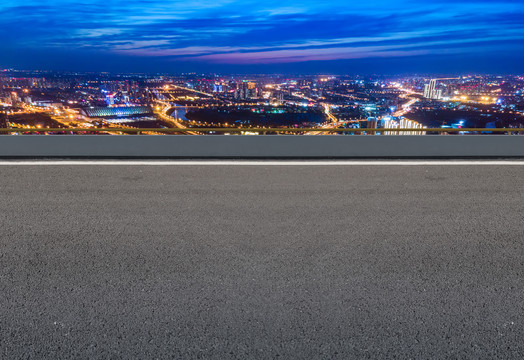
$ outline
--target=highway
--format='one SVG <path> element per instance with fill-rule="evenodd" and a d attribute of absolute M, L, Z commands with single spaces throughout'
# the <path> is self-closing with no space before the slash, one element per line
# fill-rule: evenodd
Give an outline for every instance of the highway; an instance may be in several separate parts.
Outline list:
<path fill-rule="evenodd" d="M 168 115 L 168 111 L 172 109 L 173 107 L 168 103 L 163 101 L 157 100 L 155 101 L 164 107 L 163 108 L 155 111 L 155 114 L 159 116 L 163 120 L 172 124 L 177 128 L 187 128 L 187 126 L 185 126 L 180 123 L 181 119 L 177 119 L 172 116 Z M 184 132 L 184 134 L 197 135 L 200 133 L 194 132 Z"/>
<path fill-rule="evenodd" d="M 395 117 L 401 117 L 405 115 L 411 110 L 411 106 L 415 104 L 415 103 L 419 101 L 419 99 L 415 98 L 410 98 L 408 102 L 407 102 L 400 107 L 402 108 L 398 110 L 392 115 Z"/>
<path fill-rule="evenodd" d="M 325 124 L 319 126 L 319 130 L 333 128 L 337 127 L 340 123 L 338 119 L 332 114 L 331 109 L 331 104 L 323 102 L 319 102 L 319 101 L 312 98 L 308 97 L 301 93 L 295 92 L 293 96 L 315 103 L 324 110 L 324 113 L 328 119 Z M 332 135 L 332 133 L 324 131 L 320 131 L 318 132 L 312 132 L 306 135 Z"/>
<path fill-rule="evenodd" d="M 436 358 L 487 359 L 522 359 L 524 355 L 524 191 L 518 180 L 524 178 L 524 165 L 510 162 L 505 165 L 463 163 L 459 165 L 405 162 L 395 163 L 310 164 L 303 162 L 242 164 L 158 163 L 152 166 L 118 162 L 104 164 L 68 163 L 28 165 L 0 162 L 0 309 L 0 359 L 167 359 L 421 359 Z"/>

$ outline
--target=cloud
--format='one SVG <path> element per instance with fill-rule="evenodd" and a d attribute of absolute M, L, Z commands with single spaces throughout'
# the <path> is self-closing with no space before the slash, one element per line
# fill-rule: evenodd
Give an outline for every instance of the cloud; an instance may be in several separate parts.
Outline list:
<path fill-rule="evenodd" d="M 440 53 L 478 53 L 510 48 L 524 51 L 524 40 L 518 35 L 524 33 L 524 2 L 512 0 L 435 0 L 429 3 L 412 0 L 374 0 L 367 2 L 359 1 L 267 0 L 263 2 L 252 0 L 175 0 L 171 1 L 151 0 L 85 0 L 81 1 L 65 0 L 25 0 L 21 6 L 19 1 L 3 0 L 0 4 L 0 36 L 8 49 L 34 49 L 51 51 L 82 49 L 94 53 L 114 54 L 121 62 L 122 56 L 200 62 L 241 64 L 297 62 L 363 58 L 419 56 Z"/>

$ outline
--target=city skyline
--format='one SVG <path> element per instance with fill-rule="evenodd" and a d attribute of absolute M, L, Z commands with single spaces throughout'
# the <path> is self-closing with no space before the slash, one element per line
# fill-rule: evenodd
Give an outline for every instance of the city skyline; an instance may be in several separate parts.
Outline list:
<path fill-rule="evenodd" d="M 519 1 L 453 1 L 439 0 L 426 5 L 406 0 L 394 2 L 378 1 L 366 3 L 331 1 L 320 4 L 312 1 L 289 1 L 284 4 L 269 0 L 262 4 L 252 1 L 187 1 L 183 2 L 137 1 L 113 1 L 109 4 L 99 0 L 73 1 L 56 1 L 51 4 L 30 0 L 21 5 L 9 0 L 1 3 L 0 35 L 4 49 L 0 55 L 0 66 L 31 69 L 128 72 L 199 72 L 264 73 L 277 72 L 300 73 L 385 73 L 519 73 L 524 56 L 524 4 Z"/>

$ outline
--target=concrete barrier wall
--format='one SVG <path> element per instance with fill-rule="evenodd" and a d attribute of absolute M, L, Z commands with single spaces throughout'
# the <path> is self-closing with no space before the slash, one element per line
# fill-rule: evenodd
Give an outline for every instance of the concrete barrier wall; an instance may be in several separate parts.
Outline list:
<path fill-rule="evenodd" d="M 268 136 L 195 136 L 187 135 L 165 136 L 129 135 L 122 136 L 94 135 L 26 135 L 20 136 L 6 135 L 0 137 L 0 157 L 5 158 L 65 157 L 70 158 L 122 157 L 133 158 L 357 158 L 418 158 L 475 157 L 524 157 L 524 136 L 492 135 L 461 135 L 391 136 L 288 136 L 284 135 Z"/>

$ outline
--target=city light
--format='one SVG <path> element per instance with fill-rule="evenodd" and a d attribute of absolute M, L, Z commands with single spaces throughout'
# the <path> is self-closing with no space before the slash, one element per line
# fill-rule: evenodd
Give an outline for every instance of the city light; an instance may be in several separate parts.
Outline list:
<path fill-rule="evenodd" d="M 197 129 L 212 127 L 246 129 L 232 134 L 251 134 L 253 128 L 312 129 L 318 128 L 318 132 L 303 132 L 312 135 L 345 135 L 342 131 L 334 133 L 328 130 L 371 128 L 377 130 L 361 132 L 365 135 L 427 135 L 426 128 L 467 128 L 472 124 L 487 126 L 496 120 L 504 126 L 522 127 L 522 99 L 523 81 L 520 77 L 508 76 L 494 80 L 492 76 L 423 78 L 408 76 L 392 79 L 382 77 L 365 81 L 355 75 L 323 76 L 308 75 L 279 77 L 271 75 L 187 77 L 178 75 L 127 77 L 123 81 L 120 75 L 81 74 L 77 73 L 70 75 L 47 73 L 44 80 L 41 74 L 23 77 L 3 72 L 0 101 L 11 126 L 35 127 L 40 124 L 48 128 L 88 128 L 107 127 L 109 134 L 112 128 L 127 128 L 192 129 L 184 133 L 191 135 L 208 134 Z M 36 83 L 42 87 L 30 90 L 27 85 Z M 70 92 L 71 82 L 77 83 L 75 90 Z M 158 135 L 163 132 L 146 131 L 145 133 Z M 392 131 L 403 128 L 407 131 Z M 295 131 L 290 134 L 301 135 Z"/>

